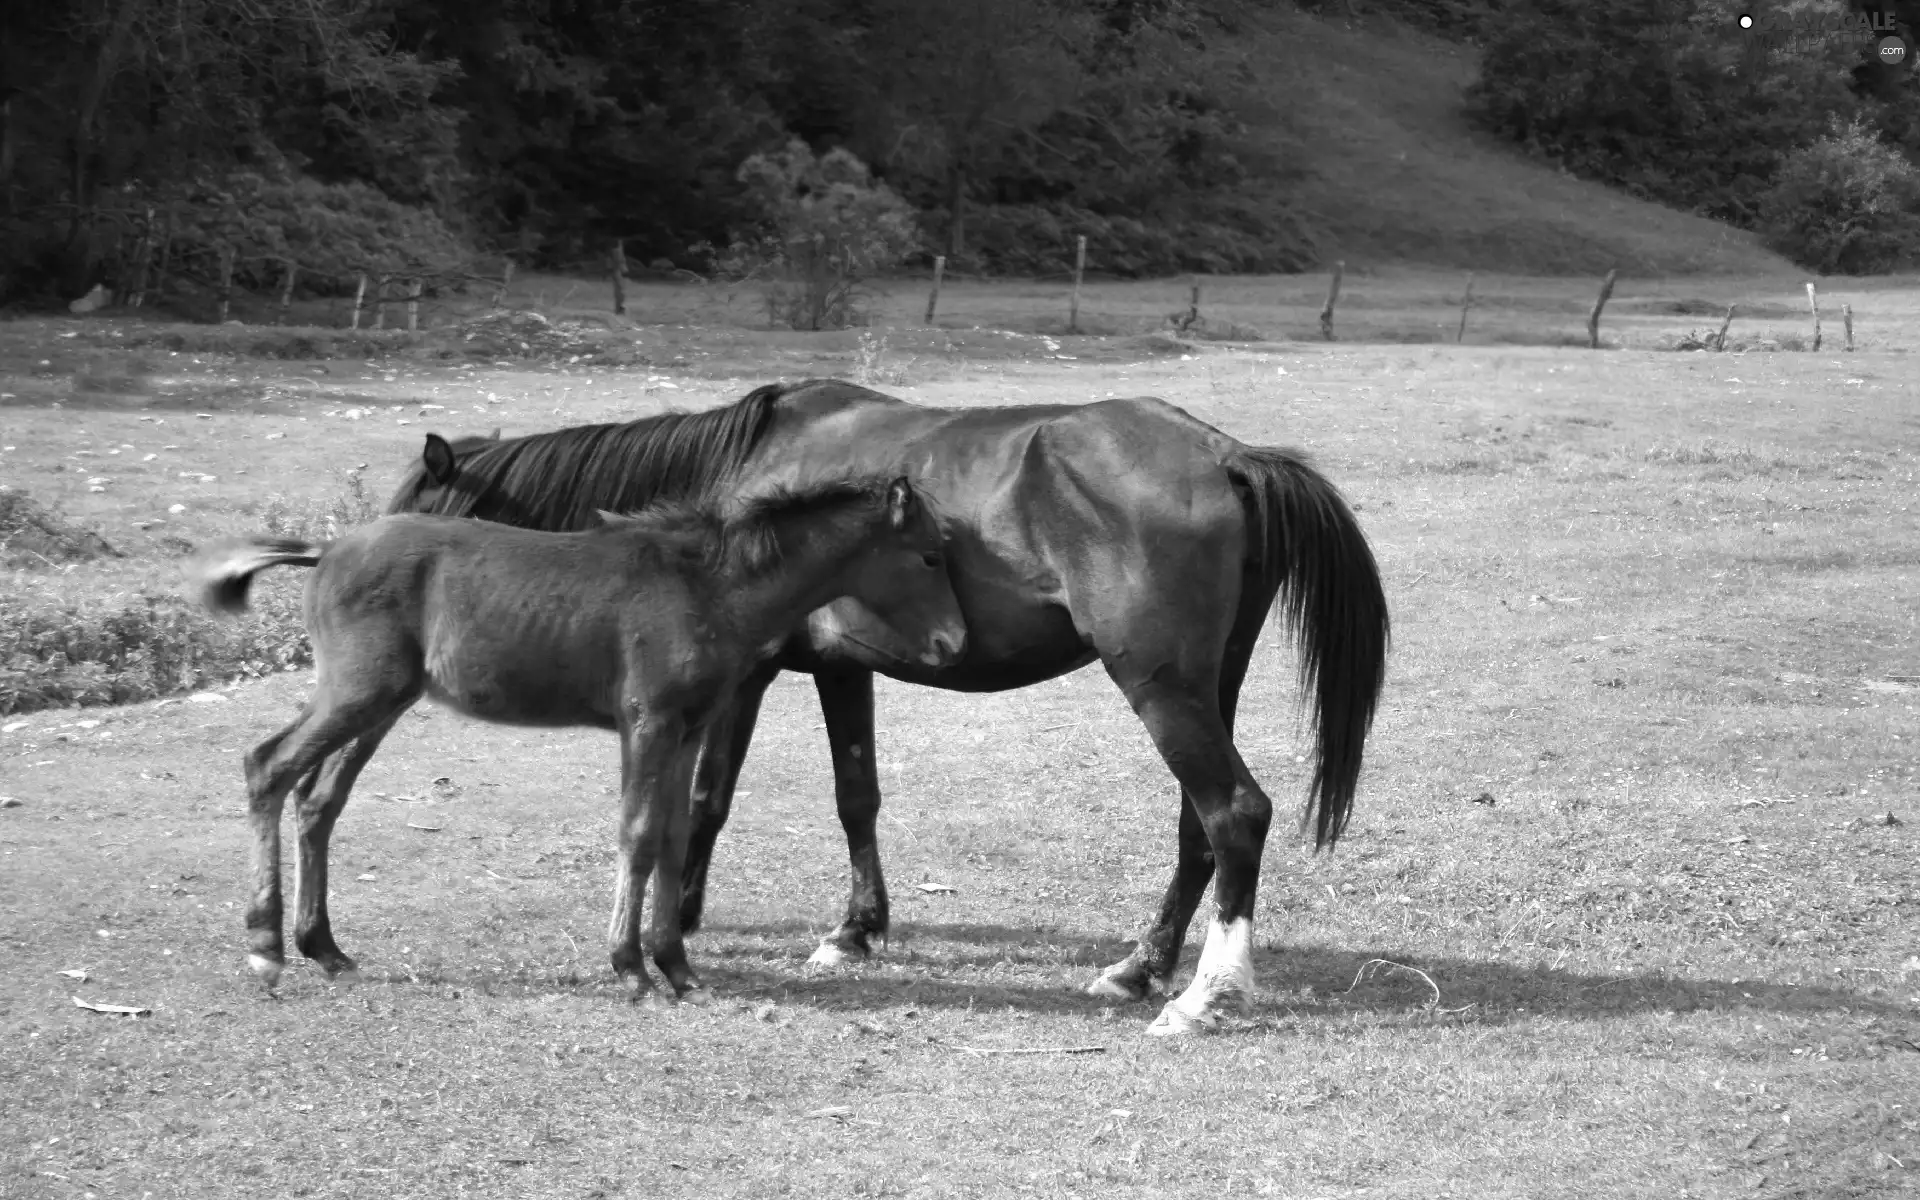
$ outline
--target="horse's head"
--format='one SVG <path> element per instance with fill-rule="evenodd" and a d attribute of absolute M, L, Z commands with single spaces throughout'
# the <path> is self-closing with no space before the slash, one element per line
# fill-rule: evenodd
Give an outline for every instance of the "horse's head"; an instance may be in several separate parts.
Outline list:
<path fill-rule="evenodd" d="M 465 436 L 451 441 L 433 433 L 426 434 L 421 456 L 403 480 L 388 508 L 389 512 L 437 512 L 460 511 L 462 507 L 452 495 L 460 489 L 461 460 L 480 450 L 499 443 L 502 431 L 497 427 L 490 436 Z"/>

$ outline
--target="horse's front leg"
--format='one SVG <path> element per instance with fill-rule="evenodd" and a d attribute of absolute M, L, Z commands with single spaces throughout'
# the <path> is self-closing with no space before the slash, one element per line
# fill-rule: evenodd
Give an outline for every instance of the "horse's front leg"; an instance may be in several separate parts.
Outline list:
<path fill-rule="evenodd" d="M 871 934 L 885 935 L 889 926 L 889 902 L 877 844 L 877 822 L 881 801 L 875 762 L 873 673 L 865 668 L 833 667 L 815 671 L 815 682 L 825 718 L 835 778 L 837 810 L 846 835 L 851 865 L 851 888 L 845 919 L 819 946 L 809 960 L 815 964 L 834 965 L 869 956 Z"/>
<path fill-rule="evenodd" d="M 739 774 L 750 745 L 765 692 L 780 671 L 777 665 L 769 664 L 740 684 L 729 711 L 709 727 L 692 789 L 691 826 L 680 907 L 680 931 L 689 935 L 699 928 L 703 914 L 707 875 L 717 838 L 727 822 Z"/>

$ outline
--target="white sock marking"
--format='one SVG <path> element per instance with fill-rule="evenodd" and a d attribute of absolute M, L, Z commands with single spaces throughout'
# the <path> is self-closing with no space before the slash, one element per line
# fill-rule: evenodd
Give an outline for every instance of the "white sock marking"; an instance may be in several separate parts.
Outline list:
<path fill-rule="evenodd" d="M 1250 919 L 1240 918 L 1223 924 L 1217 916 L 1210 923 L 1207 937 L 1192 983 L 1174 1003 L 1181 1011 L 1195 1018 L 1211 1017 L 1221 1003 L 1244 1004 L 1251 1001 L 1254 991 L 1254 976 L 1251 956 L 1252 924 Z"/>

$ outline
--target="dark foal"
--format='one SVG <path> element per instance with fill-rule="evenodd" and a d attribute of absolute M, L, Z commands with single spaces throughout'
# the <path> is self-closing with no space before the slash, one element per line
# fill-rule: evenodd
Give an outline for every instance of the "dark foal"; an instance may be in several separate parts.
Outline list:
<path fill-rule="evenodd" d="M 822 964 L 863 957 L 890 921 L 879 848 L 873 674 L 962 692 L 1016 689 L 1099 662 L 1132 705 L 1178 784 L 1176 852 L 1166 895 L 1131 953 L 1090 983 L 1094 995 L 1138 1000 L 1169 989 L 1189 926 L 1210 882 L 1216 901 L 1193 983 L 1163 1007 L 1154 1033 L 1202 1030 L 1253 994 L 1252 919 L 1272 804 L 1233 741 L 1242 683 L 1271 612 L 1297 636 L 1300 673 L 1315 740 L 1305 813 L 1319 847 L 1336 842 L 1350 813 L 1384 673 L 1390 620 L 1378 568 L 1361 526 L 1335 486 L 1295 450 L 1247 445 L 1169 404 L 1146 396 L 1077 405 L 928 408 L 840 381 L 760 387 L 730 406 L 488 441 L 429 439 L 425 455 L 396 491 L 389 510 L 447 512 L 543 529 L 581 528 L 595 509 L 755 481 L 788 481 L 824 472 L 908 471 L 940 501 L 952 572 L 971 640 L 964 660 L 938 669 L 888 651 L 886 625 L 851 599 L 812 612 L 776 658 L 743 682 L 728 713 L 710 725 L 696 779 L 682 928 L 698 926 L 710 853 L 723 826 L 765 689 L 782 668 L 812 674 L 822 707 L 853 879 L 844 918 L 813 955 Z"/>
<path fill-rule="evenodd" d="M 325 546 L 259 536 L 208 549 L 191 570 L 204 604 L 218 612 L 242 611 L 253 574 L 275 565 L 311 566 L 303 608 L 316 659 L 316 690 L 298 717 L 244 758 L 253 835 L 253 893 L 247 914 L 251 967 L 272 986 L 283 969 L 280 820 L 284 797 L 294 792 L 297 823 L 295 944 L 331 977 L 350 976 L 356 967 L 331 936 L 325 895 L 329 836 L 357 776 L 401 715 L 424 694 L 485 721 L 540 726 L 591 725 L 619 732 L 622 769 L 620 853 L 610 937 L 612 967 L 638 993 L 649 989 L 639 925 L 648 877 L 654 880 L 652 960 L 680 996 L 698 987 L 685 953 L 679 917 L 690 826 L 690 781 L 708 723 L 731 707 L 733 694 L 811 610 L 848 596 L 885 618 L 897 651 L 935 668 L 960 657 L 966 633 L 945 565 L 938 524 L 904 477 L 877 476 L 766 490 L 731 510 L 667 504 L 578 533 L 554 534 L 444 516 L 388 516 Z"/>

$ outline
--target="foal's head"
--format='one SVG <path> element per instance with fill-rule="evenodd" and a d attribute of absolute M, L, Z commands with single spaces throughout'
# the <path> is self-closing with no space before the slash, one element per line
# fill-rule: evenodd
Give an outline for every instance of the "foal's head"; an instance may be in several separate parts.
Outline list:
<path fill-rule="evenodd" d="M 965 650 L 966 624 L 949 576 L 943 537 L 936 515 L 905 476 L 886 482 L 882 479 L 842 481 L 799 491 L 780 491 L 747 499 L 730 530 L 736 550 L 769 570 L 781 555 L 776 542 L 802 531 L 832 527 L 835 540 L 851 538 L 854 549 L 835 581 L 843 596 L 876 618 L 860 623 L 860 636 L 846 638 L 875 655 L 899 662 L 943 667 L 957 661 Z"/>

